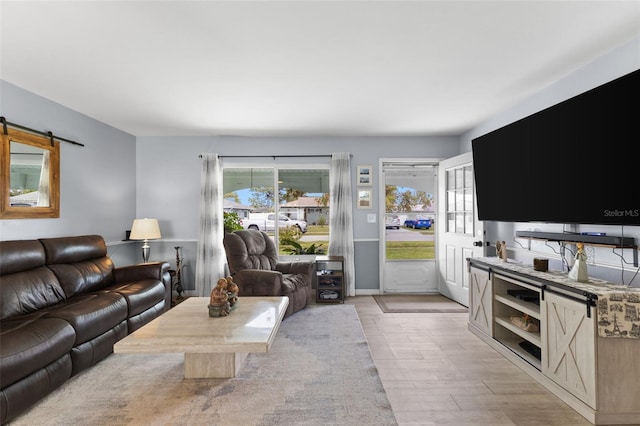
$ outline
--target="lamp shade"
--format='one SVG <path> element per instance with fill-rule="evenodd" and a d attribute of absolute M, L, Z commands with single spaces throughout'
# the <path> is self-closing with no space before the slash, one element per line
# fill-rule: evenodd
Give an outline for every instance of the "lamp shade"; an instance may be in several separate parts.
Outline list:
<path fill-rule="evenodd" d="M 134 219 L 130 235 L 130 239 L 135 240 L 142 240 L 157 239 L 161 238 L 161 235 L 157 219 L 151 219 L 145 218 L 143 219 Z"/>

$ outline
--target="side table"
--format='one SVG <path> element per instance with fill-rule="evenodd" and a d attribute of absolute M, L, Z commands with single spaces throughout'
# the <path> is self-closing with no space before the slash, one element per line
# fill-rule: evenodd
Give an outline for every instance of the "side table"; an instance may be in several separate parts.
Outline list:
<path fill-rule="evenodd" d="M 316 303 L 344 303 L 344 256 L 317 256 L 315 260 L 315 265 L 317 282 L 316 289 Z"/>

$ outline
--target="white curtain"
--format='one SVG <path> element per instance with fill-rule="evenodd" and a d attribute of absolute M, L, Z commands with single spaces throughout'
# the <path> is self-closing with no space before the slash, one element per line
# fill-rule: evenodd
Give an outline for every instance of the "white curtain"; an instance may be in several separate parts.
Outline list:
<path fill-rule="evenodd" d="M 355 296 L 355 271 L 353 229 L 353 203 L 351 185 L 351 177 L 350 152 L 332 153 L 330 169 L 330 182 L 331 186 L 330 197 L 330 222 L 329 255 L 344 257 L 345 265 L 344 277 L 347 296 Z"/>
<path fill-rule="evenodd" d="M 218 155 L 209 153 L 210 154 L 202 154 L 200 202 L 199 209 L 199 229 L 196 258 L 195 286 L 196 296 L 209 296 L 218 279 L 224 276 L 224 267 L 226 260 L 223 244 L 223 206 L 222 169 Z"/>

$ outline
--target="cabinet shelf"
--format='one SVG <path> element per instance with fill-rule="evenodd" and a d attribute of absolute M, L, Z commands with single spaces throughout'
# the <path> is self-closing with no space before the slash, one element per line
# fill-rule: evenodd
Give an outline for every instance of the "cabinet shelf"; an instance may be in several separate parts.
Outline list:
<path fill-rule="evenodd" d="M 503 339 L 499 342 L 508 348 L 526 361 L 533 366 L 538 370 L 541 370 L 541 360 L 537 358 L 528 352 L 523 349 L 520 345 L 520 339 Z"/>
<path fill-rule="evenodd" d="M 539 320 L 540 318 L 540 310 L 539 306 L 531 302 L 524 302 L 512 296 L 506 295 L 502 295 L 496 294 L 494 297 L 496 301 L 520 311 L 530 316 Z"/>
<path fill-rule="evenodd" d="M 494 324 L 494 338 L 529 363 L 539 370 L 541 366 L 541 360 L 520 346 L 523 340 L 540 349 L 542 345 L 540 331 L 533 332 L 524 330 L 511 322 L 511 316 L 521 317 L 525 315 L 532 318 L 532 322 L 540 328 L 541 311 L 539 305 L 534 302 L 540 302 L 540 292 L 538 288 L 499 274 L 494 274 L 493 278 Z M 520 294 L 522 293 L 536 301 L 526 301 L 511 294 Z"/>
<path fill-rule="evenodd" d="M 514 325 L 507 319 L 499 317 L 495 317 L 495 322 L 505 328 L 511 332 L 532 343 L 539 347 L 541 346 L 541 340 L 539 332 L 534 333 L 523 330 L 518 327 Z M 500 339 L 501 341 L 506 339 Z"/>

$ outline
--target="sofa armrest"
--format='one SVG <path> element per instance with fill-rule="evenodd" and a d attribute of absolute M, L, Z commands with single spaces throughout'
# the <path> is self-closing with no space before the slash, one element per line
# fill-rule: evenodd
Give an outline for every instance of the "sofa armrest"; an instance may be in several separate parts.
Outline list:
<path fill-rule="evenodd" d="M 146 279 L 155 279 L 162 280 L 165 273 L 168 273 L 170 266 L 168 262 L 152 262 L 150 263 L 131 265 L 122 267 L 114 268 L 114 278 L 116 282 L 125 282 L 136 281 Z"/>
<path fill-rule="evenodd" d="M 245 269 L 234 273 L 233 278 L 234 282 L 239 286 L 239 296 L 282 296 L 282 273 L 276 271 L 252 269 Z"/>
<path fill-rule="evenodd" d="M 113 272 L 115 283 L 133 282 L 146 279 L 156 279 L 162 282 L 165 287 L 165 309 L 168 310 L 170 308 L 172 299 L 172 280 L 169 272 L 170 264 L 167 262 L 153 262 L 149 263 L 139 264 L 115 268 Z"/>
<path fill-rule="evenodd" d="M 274 267 L 278 271 L 287 274 L 293 274 L 312 275 L 313 266 L 313 262 L 282 262 L 284 263 L 279 263 Z"/>

